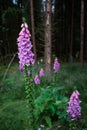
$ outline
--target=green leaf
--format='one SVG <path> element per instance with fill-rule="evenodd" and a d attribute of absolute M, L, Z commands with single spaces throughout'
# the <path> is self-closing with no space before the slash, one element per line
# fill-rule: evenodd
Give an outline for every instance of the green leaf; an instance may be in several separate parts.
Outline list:
<path fill-rule="evenodd" d="M 50 117 L 46 116 L 45 118 L 46 122 L 50 128 L 52 126 L 52 122 Z"/>
<path fill-rule="evenodd" d="M 44 106 L 42 105 L 39 106 L 40 112 L 43 112 L 44 108 Z"/>
<path fill-rule="evenodd" d="M 56 105 L 58 105 L 62 103 L 62 101 L 57 100 L 56 103 Z"/>
<path fill-rule="evenodd" d="M 49 110 L 53 116 L 55 113 L 55 108 L 53 104 L 51 106 L 51 104 L 47 106 L 47 110 Z"/>

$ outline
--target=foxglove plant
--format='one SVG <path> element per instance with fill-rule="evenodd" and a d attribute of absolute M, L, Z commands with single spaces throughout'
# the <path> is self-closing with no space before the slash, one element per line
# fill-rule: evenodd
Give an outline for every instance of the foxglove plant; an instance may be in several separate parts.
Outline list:
<path fill-rule="evenodd" d="M 80 104 L 81 102 L 79 98 L 80 93 L 76 90 L 76 91 L 73 92 L 70 98 L 70 101 L 67 103 L 69 104 L 67 112 L 68 112 L 68 116 L 69 120 L 76 121 L 77 121 L 77 120 L 81 115 L 81 109 Z"/>
<path fill-rule="evenodd" d="M 54 62 L 54 64 L 53 68 L 56 74 L 59 70 L 60 68 L 60 62 L 59 64 L 57 57 Z"/>
<path fill-rule="evenodd" d="M 39 84 L 40 84 L 40 80 L 37 74 L 34 79 L 34 81 L 36 85 Z"/>
<path fill-rule="evenodd" d="M 59 63 L 57 58 L 55 58 L 53 67 L 54 73 L 54 81 L 55 83 L 57 79 L 57 75 L 56 75 L 58 72 L 60 68 L 60 63 Z"/>
<path fill-rule="evenodd" d="M 35 125 L 34 127 L 35 122 L 34 111 L 34 88 L 32 73 L 30 69 L 32 65 L 33 65 L 35 60 L 34 59 L 34 55 L 32 51 L 32 45 L 30 39 L 31 35 L 28 29 L 28 27 L 27 23 L 23 23 L 21 26 L 22 29 L 21 30 L 19 34 L 19 37 L 17 39 L 18 47 L 18 51 L 19 65 L 20 71 L 25 73 L 26 90 L 26 96 L 28 103 L 29 110 L 29 114 L 28 125 L 29 123 L 28 129 L 31 130 L 35 130 Z"/>
<path fill-rule="evenodd" d="M 44 75 L 44 71 L 41 67 L 39 74 L 40 77 L 44 77 L 45 73 Z"/>
<path fill-rule="evenodd" d="M 81 109 L 80 105 L 81 101 L 80 102 L 79 95 L 80 95 L 78 91 L 74 91 L 71 96 L 70 99 L 69 103 L 67 104 L 69 104 L 68 111 L 67 109 L 69 120 L 71 118 L 73 120 L 77 120 L 81 115 Z"/>
<path fill-rule="evenodd" d="M 32 45 L 30 39 L 31 34 L 30 33 L 28 29 L 28 27 L 27 23 L 25 23 L 21 25 L 21 29 L 22 28 L 19 34 L 19 36 L 17 40 L 18 44 L 18 52 L 19 62 L 20 70 L 22 70 L 23 71 L 25 66 L 30 66 L 30 64 L 34 64 L 34 55 L 32 51 Z"/>
<path fill-rule="evenodd" d="M 31 71 L 28 71 L 28 75 L 29 77 L 31 73 L 29 72 Z"/>

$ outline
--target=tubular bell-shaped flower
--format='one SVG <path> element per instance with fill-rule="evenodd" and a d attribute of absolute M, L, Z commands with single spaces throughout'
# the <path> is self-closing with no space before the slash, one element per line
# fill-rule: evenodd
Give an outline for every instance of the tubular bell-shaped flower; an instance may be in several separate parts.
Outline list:
<path fill-rule="evenodd" d="M 39 74 L 40 77 L 44 77 L 45 73 L 44 75 L 44 71 L 41 67 Z"/>
<path fill-rule="evenodd" d="M 40 84 L 40 80 L 37 74 L 34 79 L 35 84 Z"/>
<path fill-rule="evenodd" d="M 77 90 L 73 92 L 70 98 L 70 100 L 68 104 L 69 104 L 68 111 L 67 109 L 69 119 L 72 118 L 70 119 L 77 120 L 81 115 L 81 109 L 80 105 L 81 101 L 80 102 L 79 95 L 80 95 L 78 91 Z"/>
<path fill-rule="evenodd" d="M 54 64 L 53 68 L 56 74 L 59 70 L 60 68 L 60 62 L 59 64 L 57 57 L 54 62 Z"/>
<path fill-rule="evenodd" d="M 30 39 L 31 34 L 30 33 L 28 29 L 28 27 L 27 23 L 25 23 L 21 25 L 21 29 L 22 28 L 19 34 L 19 37 L 17 38 L 18 46 L 18 55 L 19 61 L 20 71 L 23 72 L 24 68 L 24 66 L 29 66 L 30 64 L 34 64 L 34 55 L 32 51 L 32 45 Z"/>

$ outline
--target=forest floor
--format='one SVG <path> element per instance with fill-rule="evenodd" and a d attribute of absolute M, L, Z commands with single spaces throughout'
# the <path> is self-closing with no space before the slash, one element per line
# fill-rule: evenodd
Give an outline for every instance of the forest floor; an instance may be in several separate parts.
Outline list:
<path fill-rule="evenodd" d="M 0 90 L 1 88 L 0 97 L 0 130 L 25 130 L 26 124 L 26 117 L 28 116 L 27 107 L 26 109 L 25 91 L 25 86 L 23 73 L 20 73 L 19 69 L 17 64 L 13 64 L 9 69 L 7 74 L 3 82 L 2 81 L 4 75 L 7 68 L 7 66 L 5 65 L 0 65 Z M 65 64 L 63 63 L 60 68 L 60 70 L 57 76 L 56 83 L 57 81 L 60 86 L 65 86 L 68 93 L 67 95 L 68 97 L 69 98 L 72 92 L 77 89 L 80 93 L 81 107 L 81 111 L 82 115 L 81 119 L 83 122 L 83 123 L 80 130 L 87 130 L 87 64 L 84 64 L 84 65 L 82 68 L 79 63 L 67 64 Z M 57 128 L 59 130 L 67 130 L 63 128 L 61 128 Z M 54 129 L 51 130 L 56 130 L 56 128 Z"/>

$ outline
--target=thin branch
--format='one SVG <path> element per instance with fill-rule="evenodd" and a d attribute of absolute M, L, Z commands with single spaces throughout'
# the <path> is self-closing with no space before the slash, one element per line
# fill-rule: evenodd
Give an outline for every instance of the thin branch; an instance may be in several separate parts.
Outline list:
<path fill-rule="evenodd" d="M 13 56 L 9 64 L 8 65 L 8 66 L 5 72 L 3 77 L 2 82 L 3 83 L 7 75 L 9 69 L 17 53 L 17 51 Z"/>

